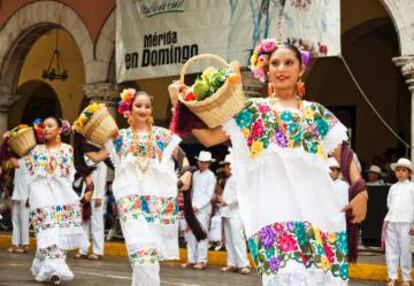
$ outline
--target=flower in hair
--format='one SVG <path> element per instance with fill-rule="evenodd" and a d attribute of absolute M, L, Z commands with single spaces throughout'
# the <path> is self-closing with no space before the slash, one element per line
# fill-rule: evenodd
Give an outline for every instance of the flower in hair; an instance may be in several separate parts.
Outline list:
<path fill-rule="evenodd" d="M 256 46 L 250 58 L 250 68 L 254 77 L 258 79 L 262 82 L 266 82 L 270 56 L 280 46 L 285 44 L 292 45 L 298 48 L 301 53 L 302 57 L 302 61 L 306 66 L 310 65 L 311 54 L 314 51 L 310 51 L 307 45 L 303 44 L 303 41 L 287 40 L 286 43 L 279 41 L 275 39 L 264 39 Z M 315 53 L 320 54 L 320 51 L 316 51 Z"/>
<path fill-rule="evenodd" d="M 132 88 L 128 88 L 123 90 L 120 95 L 121 99 L 118 103 L 118 112 L 124 116 L 124 118 L 128 118 L 129 117 L 131 113 L 132 105 L 133 100 L 136 93 L 136 90 Z"/>
<path fill-rule="evenodd" d="M 71 132 L 71 125 L 68 120 L 61 120 L 62 126 L 62 135 L 69 135 Z"/>
<path fill-rule="evenodd" d="M 41 118 L 36 118 L 33 123 L 33 126 L 35 131 L 35 135 L 37 139 L 38 142 L 43 142 L 44 140 L 44 133 L 43 135 L 44 128 L 44 124 Z"/>

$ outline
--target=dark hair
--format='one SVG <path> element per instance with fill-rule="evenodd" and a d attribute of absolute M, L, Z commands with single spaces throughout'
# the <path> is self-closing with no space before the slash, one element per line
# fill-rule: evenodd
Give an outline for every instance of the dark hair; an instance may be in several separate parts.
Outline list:
<path fill-rule="evenodd" d="M 298 60 L 300 65 L 304 64 L 303 63 L 302 53 L 300 51 L 297 47 L 291 44 L 285 43 L 281 45 L 277 47 L 278 48 L 274 50 L 271 55 L 279 49 L 282 48 L 288 49 L 292 51 L 295 55 L 296 59 Z"/>
<path fill-rule="evenodd" d="M 57 124 L 59 128 L 62 128 L 63 126 L 62 120 L 57 116 L 53 115 L 49 115 L 51 116 L 47 116 L 43 121 L 43 122 L 47 120 L 48 119 L 53 119 Z"/>
<path fill-rule="evenodd" d="M 134 102 L 137 97 L 142 95 L 145 96 L 146 96 L 150 99 L 151 105 L 153 108 L 154 102 L 153 103 L 154 99 L 153 96 L 146 92 L 147 91 L 137 90 L 133 98 L 132 102 Z"/>

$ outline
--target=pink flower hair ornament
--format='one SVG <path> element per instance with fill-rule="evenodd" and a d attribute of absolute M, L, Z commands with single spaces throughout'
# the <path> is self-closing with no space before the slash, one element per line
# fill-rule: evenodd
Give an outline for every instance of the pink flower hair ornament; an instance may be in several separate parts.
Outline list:
<path fill-rule="evenodd" d="M 129 117 L 131 113 L 132 105 L 133 100 L 136 93 L 136 90 L 132 88 L 128 88 L 123 90 L 120 95 L 121 99 L 118 103 L 118 111 L 124 118 L 128 118 Z"/>
<path fill-rule="evenodd" d="M 286 42 L 278 41 L 273 38 L 262 40 L 255 48 L 250 58 L 250 68 L 254 77 L 264 83 L 267 79 L 269 60 L 271 55 L 277 48 L 286 44 L 288 45 L 292 44 L 298 48 L 302 55 L 302 61 L 307 67 L 310 65 L 311 57 L 311 52 L 301 45 L 296 43 L 296 41 L 291 43 L 290 41 Z"/>

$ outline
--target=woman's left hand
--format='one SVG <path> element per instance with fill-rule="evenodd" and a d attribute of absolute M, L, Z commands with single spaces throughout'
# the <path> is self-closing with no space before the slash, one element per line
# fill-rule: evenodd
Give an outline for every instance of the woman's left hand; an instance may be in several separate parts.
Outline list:
<path fill-rule="evenodd" d="M 367 198 L 365 193 L 363 193 L 367 191 L 364 191 L 360 193 L 349 202 L 349 204 L 344 207 L 342 211 L 345 212 L 350 209 L 352 212 L 353 219 L 350 221 L 354 224 L 360 223 L 365 220 L 366 215 L 367 211 Z"/>
<path fill-rule="evenodd" d="M 180 180 L 181 180 L 183 184 L 181 188 L 180 187 L 180 191 L 188 191 L 190 189 L 191 183 L 192 173 L 190 171 L 186 171 L 180 178 Z"/>
<path fill-rule="evenodd" d="M 87 192 L 85 192 L 83 197 L 82 199 L 84 203 L 89 202 L 91 199 L 93 195 L 93 192 L 91 191 Z"/>

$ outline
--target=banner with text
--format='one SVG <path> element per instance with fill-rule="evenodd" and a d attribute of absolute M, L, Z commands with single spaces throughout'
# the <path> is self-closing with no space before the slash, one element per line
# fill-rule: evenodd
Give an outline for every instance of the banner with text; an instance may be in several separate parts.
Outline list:
<path fill-rule="evenodd" d="M 332 56 L 340 54 L 340 35 L 339 0 L 180 0 L 117 0 L 116 25 L 116 73 L 118 82 L 141 79 L 178 75 L 183 63 L 196 54 L 209 53 L 218 55 L 229 61 L 238 60 L 242 66 L 247 66 L 250 54 L 257 42 L 264 38 L 275 38 L 303 44 L 314 50 L 315 54 L 326 56 Z M 199 72 L 207 65 L 197 65 L 189 72 Z"/>

